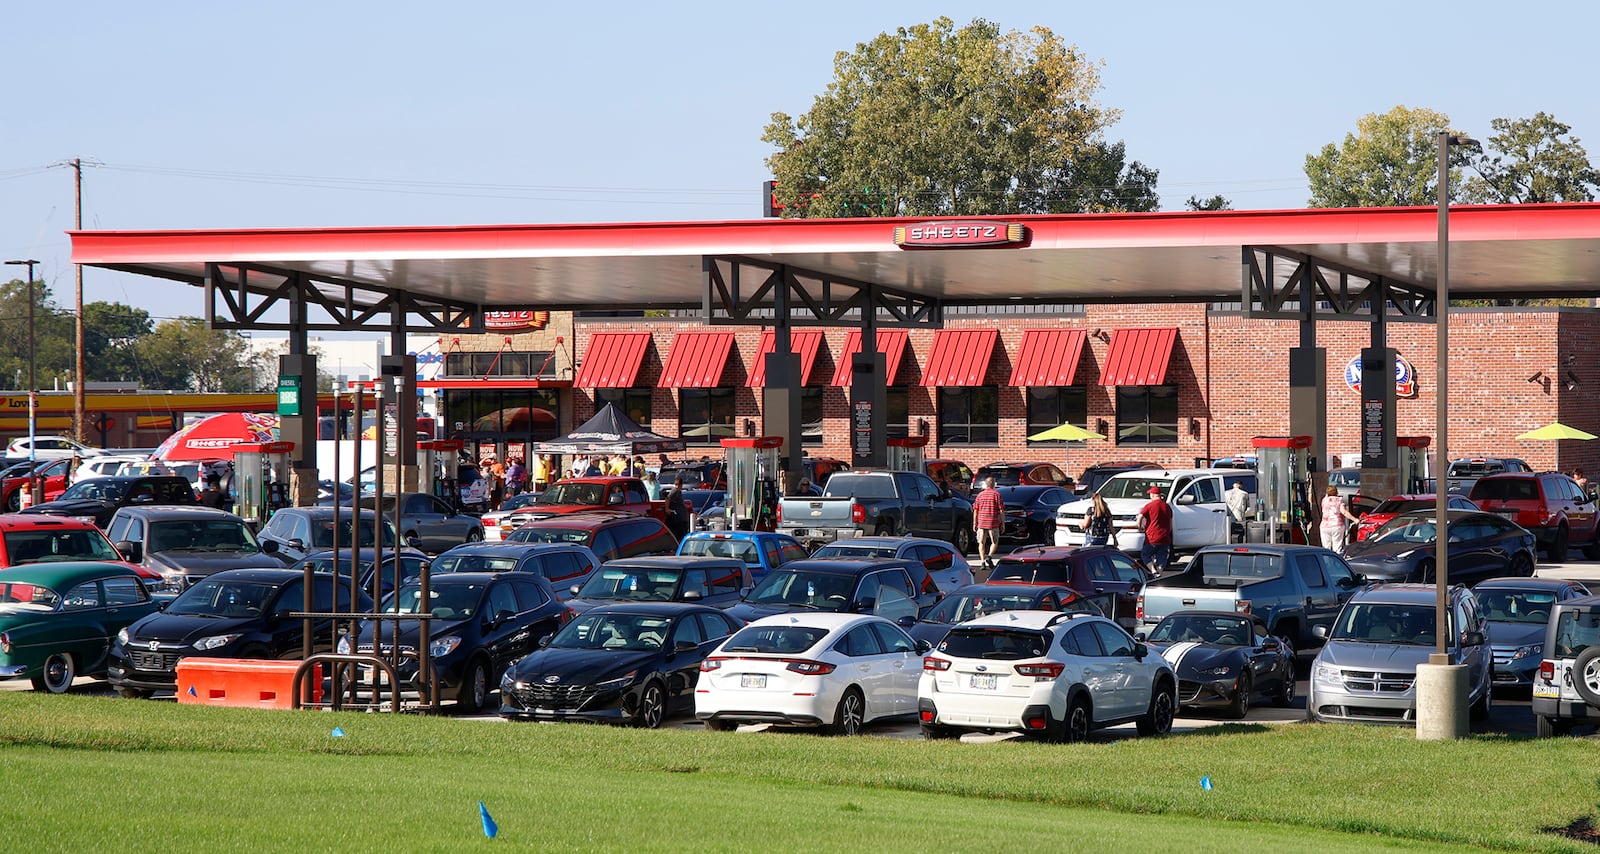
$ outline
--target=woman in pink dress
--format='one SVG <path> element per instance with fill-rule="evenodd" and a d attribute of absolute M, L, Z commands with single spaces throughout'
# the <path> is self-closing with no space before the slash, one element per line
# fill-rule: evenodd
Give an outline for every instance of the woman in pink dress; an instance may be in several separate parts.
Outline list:
<path fill-rule="evenodd" d="M 1329 485 L 1320 506 L 1321 516 L 1320 533 L 1323 546 L 1342 555 L 1346 546 L 1347 532 L 1346 521 L 1359 521 L 1357 517 L 1351 514 L 1335 486 Z"/>

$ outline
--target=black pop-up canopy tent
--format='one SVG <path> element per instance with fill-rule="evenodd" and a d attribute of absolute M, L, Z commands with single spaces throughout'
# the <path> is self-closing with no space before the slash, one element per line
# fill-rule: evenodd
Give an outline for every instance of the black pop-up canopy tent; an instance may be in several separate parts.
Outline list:
<path fill-rule="evenodd" d="M 619 410 L 612 403 L 608 403 L 590 419 L 567 435 L 552 440 L 532 443 L 533 452 L 543 454 L 572 454 L 577 455 L 593 453 L 638 455 L 682 450 L 686 447 L 683 439 L 662 436 L 645 429 Z"/>

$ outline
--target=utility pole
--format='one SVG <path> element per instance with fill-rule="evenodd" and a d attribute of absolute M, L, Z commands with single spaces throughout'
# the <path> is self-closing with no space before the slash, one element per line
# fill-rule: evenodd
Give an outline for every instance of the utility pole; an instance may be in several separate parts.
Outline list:
<path fill-rule="evenodd" d="M 83 268 L 82 264 L 74 264 L 75 274 L 75 337 L 73 423 L 74 438 L 80 443 L 89 444 L 85 391 L 85 344 Z M 74 158 L 68 162 L 75 172 L 75 229 L 82 231 L 82 158 Z"/>

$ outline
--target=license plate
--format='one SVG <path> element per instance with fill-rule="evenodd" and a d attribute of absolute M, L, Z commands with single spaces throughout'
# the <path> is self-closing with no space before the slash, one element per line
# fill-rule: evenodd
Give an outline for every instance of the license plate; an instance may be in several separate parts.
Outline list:
<path fill-rule="evenodd" d="M 767 682 L 767 674 L 741 674 L 741 688 L 748 689 L 765 689 Z"/>
<path fill-rule="evenodd" d="M 808 529 L 798 528 L 789 531 L 789 534 L 797 539 L 809 536 L 810 533 Z"/>
<path fill-rule="evenodd" d="M 1518 517 L 1518 511 L 1510 510 L 1502 510 L 1497 513 L 1509 521 L 1516 522 Z"/>
<path fill-rule="evenodd" d="M 970 677 L 970 687 L 975 689 L 990 690 L 995 690 L 998 686 L 998 674 L 972 674 Z"/>
<path fill-rule="evenodd" d="M 1559 686 L 1554 684 L 1544 683 L 1540 681 L 1536 681 L 1532 687 L 1532 696 L 1544 698 L 1559 698 L 1560 694 Z"/>

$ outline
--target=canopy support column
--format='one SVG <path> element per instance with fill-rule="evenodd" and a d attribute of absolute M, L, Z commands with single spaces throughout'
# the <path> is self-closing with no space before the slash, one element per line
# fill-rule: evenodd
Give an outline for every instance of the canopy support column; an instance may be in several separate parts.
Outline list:
<path fill-rule="evenodd" d="M 317 503 L 318 479 L 317 441 L 318 437 L 317 376 L 316 356 L 310 354 L 304 285 L 295 273 L 295 280 L 289 291 L 289 319 L 288 354 L 279 357 L 279 387 L 293 386 L 297 392 L 298 404 L 288 413 L 280 403 L 280 439 L 295 444 L 290 456 L 290 493 L 294 506 L 311 506 Z"/>

